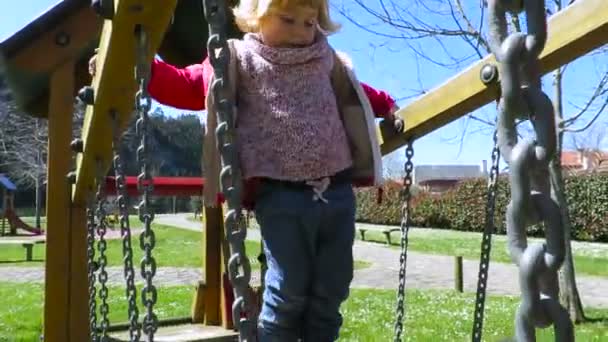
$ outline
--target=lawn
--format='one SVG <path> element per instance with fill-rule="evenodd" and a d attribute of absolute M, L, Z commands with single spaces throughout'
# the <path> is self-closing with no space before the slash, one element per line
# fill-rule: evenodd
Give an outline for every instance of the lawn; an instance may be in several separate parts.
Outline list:
<path fill-rule="evenodd" d="M 407 293 L 407 308 L 405 330 L 407 341 L 465 341 L 469 339 L 474 301 L 474 294 L 462 294 L 451 291 L 422 291 L 412 290 Z M 394 303 L 395 295 L 393 291 L 379 290 L 353 290 L 350 298 L 343 307 L 344 323 L 340 341 L 388 341 L 392 339 Z M 39 284 L 26 284 L 0 283 L 0 341 L 37 341 L 41 328 L 43 286 Z M 485 341 L 499 341 L 511 335 L 513 330 L 512 319 L 517 303 L 516 298 L 491 296 L 487 300 L 484 335 Z M 156 312 L 160 319 L 189 316 L 194 288 L 181 286 L 160 288 Z M 599 342 L 608 339 L 608 310 L 587 309 L 587 314 L 594 322 L 582 324 L 576 327 L 576 338 L 579 341 Z M 123 297 L 124 291 L 120 288 L 110 288 L 110 323 L 126 322 L 126 302 Z M 538 333 L 538 341 L 554 341 L 551 330 L 546 330 Z"/>
<path fill-rule="evenodd" d="M 201 267 L 203 263 L 203 235 L 197 232 L 185 230 L 169 226 L 154 224 L 154 230 L 156 237 L 156 245 L 153 252 L 159 267 Z M 0 246 L 0 267 L 5 266 L 43 266 L 45 254 L 45 244 L 40 244 L 33 247 L 33 262 L 24 262 L 25 254 L 24 248 L 19 245 L 6 245 Z M 107 255 L 109 266 L 122 266 L 122 240 L 108 240 Z M 258 269 L 260 265 L 257 259 L 261 247 L 259 242 L 253 241 L 246 241 L 246 248 L 253 268 Z M 135 234 L 132 238 L 132 244 L 134 252 L 134 259 L 137 263 L 144 256 L 139 246 L 139 234 Z M 370 263 L 355 260 L 355 269 L 369 268 Z M 100 256 L 97 250 L 95 255 Z"/>
<path fill-rule="evenodd" d="M 153 253 L 160 267 L 200 267 L 203 263 L 203 234 L 196 232 L 163 225 L 154 225 L 154 231 L 156 235 L 156 244 Z M 0 247 L 0 266 L 42 266 L 45 253 L 45 245 L 35 245 L 33 255 L 35 262 L 21 262 L 25 256 L 24 248 L 19 245 L 15 246 L 9 246 L 5 245 Z M 108 240 L 107 255 L 109 266 L 122 266 L 122 240 Z M 259 263 L 256 258 L 260 251 L 260 242 L 246 241 L 246 248 L 249 254 L 255 256 L 251 261 L 253 267 L 259 267 Z M 139 233 L 132 236 L 132 243 L 134 254 L 134 260 L 140 260 L 143 254 L 139 246 Z M 97 257 L 100 254 L 96 252 Z"/>
<path fill-rule="evenodd" d="M 455 256 L 462 256 L 466 259 L 480 260 L 480 244 L 482 235 L 480 233 L 464 232 L 445 230 L 411 229 L 409 233 L 409 250 L 424 253 Z M 577 274 L 582 274 L 608 277 L 608 245 L 599 243 L 573 243 L 573 250 L 575 267 Z M 492 239 L 491 261 L 507 263 L 512 263 L 508 253 L 506 235 L 494 235 Z M 365 235 L 366 241 L 374 241 L 386 244 L 386 237 L 380 232 L 368 230 Z M 399 248 L 399 231 L 392 234 L 393 248 Z M 540 241 L 537 239 L 530 239 L 530 241 Z M 356 238 L 361 239 L 358 233 Z"/>

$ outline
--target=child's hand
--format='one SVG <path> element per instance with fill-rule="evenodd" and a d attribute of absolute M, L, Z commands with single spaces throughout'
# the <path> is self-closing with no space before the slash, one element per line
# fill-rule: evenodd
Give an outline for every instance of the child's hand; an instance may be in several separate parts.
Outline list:
<path fill-rule="evenodd" d="M 88 69 L 89 73 L 92 77 L 95 76 L 96 70 L 97 48 L 94 54 L 90 59 L 88 65 Z"/>
<path fill-rule="evenodd" d="M 399 107 L 395 104 L 391 109 L 389 113 L 390 120 L 392 120 L 396 132 L 401 133 L 404 131 L 404 121 L 400 118 L 395 115 L 396 113 L 399 109 Z"/>

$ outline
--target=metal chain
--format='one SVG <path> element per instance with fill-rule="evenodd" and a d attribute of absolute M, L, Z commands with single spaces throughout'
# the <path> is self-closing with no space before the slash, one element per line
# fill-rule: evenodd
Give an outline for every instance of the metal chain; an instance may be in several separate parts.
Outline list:
<path fill-rule="evenodd" d="M 521 295 L 521 303 L 515 315 L 515 333 L 517 341 L 534 341 L 536 337 L 535 329 L 554 325 L 556 341 L 574 341 L 573 328 L 567 312 L 560 304 L 557 271 L 563 262 L 565 254 L 565 239 L 559 204 L 551 196 L 551 185 L 548 167 L 556 153 L 556 136 L 555 117 L 552 102 L 542 90 L 539 55 L 544 48 L 547 36 L 547 26 L 544 0 L 526 0 L 508 3 L 502 0 L 488 0 L 490 34 L 490 46 L 498 62 L 501 79 L 501 98 L 499 102 L 497 126 L 497 137 L 500 151 L 509 165 L 509 177 L 511 196 L 506 215 L 509 250 L 512 259 L 519 268 Z M 507 12 L 514 16 L 525 10 L 528 33 L 516 32 L 509 34 L 507 24 Z M 526 234 L 528 225 L 544 223 L 546 243 L 528 245 Z M 530 119 L 535 132 L 535 139 L 525 139 L 518 141 L 516 119 Z"/>
<path fill-rule="evenodd" d="M 491 156 L 492 160 L 488 184 L 485 218 L 485 224 L 481 244 L 480 263 L 475 304 L 474 320 L 472 338 L 472 342 L 480 342 L 482 337 L 484 313 L 485 301 L 490 259 L 492 232 L 496 229 L 494 221 L 495 215 L 495 208 L 497 189 L 497 180 L 499 172 L 499 168 L 500 152 L 498 146 L 496 131 L 493 137 L 494 145 Z"/>
<path fill-rule="evenodd" d="M 100 335 L 101 341 L 107 341 L 108 336 L 109 318 L 108 320 L 109 307 L 107 302 L 108 298 L 108 289 L 107 284 L 108 278 L 108 274 L 106 270 L 107 262 L 106 249 L 107 251 L 107 242 L 105 238 L 107 227 L 107 215 L 105 207 L 107 202 L 106 201 L 104 187 L 105 189 L 105 174 L 101 168 L 101 164 L 98 163 L 97 168 L 97 191 L 95 197 L 97 206 L 95 214 L 97 219 L 98 248 L 99 254 L 98 264 L 99 268 L 98 280 L 100 285 L 99 296 L 101 303 L 99 308 L 101 316 L 100 330 L 101 336 Z"/>
<path fill-rule="evenodd" d="M 250 298 L 247 298 L 249 285 L 251 277 L 251 265 L 245 251 L 245 241 L 247 229 L 241 208 L 241 174 L 235 146 L 235 129 L 233 100 L 228 96 L 230 89 L 230 81 L 228 75 L 228 69 L 230 58 L 230 50 L 227 40 L 227 23 L 226 15 L 227 7 L 224 0 L 203 0 L 204 14 L 209 27 L 209 38 L 207 44 L 208 57 L 214 70 L 214 80 L 211 87 L 213 99 L 218 117 L 218 125 L 216 133 L 223 168 L 220 175 L 222 192 L 227 196 L 228 212 L 225 219 L 226 238 L 229 243 L 231 255 L 228 262 L 228 268 L 229 278 L 233 287 L 235 300 L 232 307 L 233 319 L 241 341 L 253 341 L 255 337 L 255 325 L 253 321 Z"/>
<path fill-rule="evenodd" d="M 137 290 L 135 284 L 135 273 L 133 263 L 133 252 L 131 240 L 131 230 L 129 218 L 127 188 L 125 182 L 125 174 L 123 165 L 121 159 L 119 130 L 116 113 L 112 111 L 113 135 L 113 152 L 114 156 L 113 161 L 117 194 L 116 200 L 119 210 L 119 216 L 122 241 L 123 258 L 124 266 L 124 275 L 126 282 L 126 296 L 128 303 L 129 335 L 131 342 L 139 342 L 141 333 L 138 323 L 139 313 L 137 303 Z"/>
<path fill-rule="evenodd" d="M 158 327 L 158 319 L 153 309 L 157 301 L 157 290 L 153 283 L 153 279 L 156 273 L 156 261 L 152 254 L 156 243 L 155 236 L 152 226 L 154 215 L 150 207 L 150 199 L 153 188 L 153 180 L 150 172 L 148 131 L 149 119 L 148 113 L 151 107 L 151 98 L 147 91 L 150 75 L 150 65 L 147 58 L 149 50 L 149 42 L 147 32 L 139 25 L 136 31 L 136 40 L 137 44 L 135 73 L 139 89 L 137 93 L 135 106 L 140 115 L 136 123 L 136 130 L 141 139 L 141 143 L 137 150 L 137 160 L 141 168 L 141 172 L 138 176 L 137 181 L 138 190 L 142 193 L 142 198 L 138 206 L 139 219 L 143 224 L 143 231 L 140 236 L 140 247 L 144 252 L 144 256 L 141 261 L 141 274 L 145 281 L 141 294 L 142 302 L 146 309 L 143 321 L 143 330 L 147 337 L 147 341 L 153 341 Z"/>
<path fill-rule="evenodd" d="M 95 220 L 95 210 L 93 207 L 93 200 L 91 199 L 87 209 L 87 268 L 88 274 L 89 304 L 89 315 L 90 333 L 91 341 L 98 341 L 97 328 L 97 291 L 95 283 L 96 279 L 97 263 L 95 260 L 95 229 L 96 225 Z"/>
<path fill-rule="evenodd" d="M 413 165 L 412 159 L 414 155 L 413 142 L 411 141 L 407 144 L 405 152 L 406 153 L 405 172 L 402 193 L 404 200 L 402 207 L 401 234 L 401 250 L 400 259 L 399 282 L 397 295 L 396 318 L 394 329 L 394 342 L 402 341 L 403 326 L 403 322 L 405 318 L 405 294 L 406 272 L 408 241 L 408 235 L 410 227 L 411 193 Z"/>

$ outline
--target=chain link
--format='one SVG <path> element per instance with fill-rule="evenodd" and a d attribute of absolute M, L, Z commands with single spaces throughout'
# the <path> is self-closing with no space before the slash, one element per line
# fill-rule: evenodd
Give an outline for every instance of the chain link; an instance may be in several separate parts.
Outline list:
<path fill-rule="evenodd" d="M 135 273 L 133 263 L 133 252 L 131 240 L 131 230 L 129 218 L 128 203 L 128 195 L 125 180 L 125 174 L 123 165 L 121 159 L 119 129 L 116 114 L 117 113 L 111 111 L 111 118 L 113 125 L 113 152 L 114 156 L 113 161 L 117 194 L 116 202 L 119 210 L 119 218 L 122 240 L 122 245 L 124 268 L 124 275 L 126 282 L 126 296 L 128 303 L 129 335 L 131 342 L 139 342 L 141 333 L 138 323 L 139 312 L 137 305 L 137 290 L 135 284 Z"/>
<path fill-rule="evenodd" d="M 107 330 L 109 326 L 109 321 L 108 317 L 109 311 L 109 307 L 107 302 L 108 296 L 108 289 L 107 284 L 108 278 L 108 274 L 106 270 L 107 262 L 106 249 L 107 251 L 107 242 L 105 238 L 107 227 L 106 199 L 104 190 L 105 186 L 105 174 L 98 160 L 97 169 L 97 191 L 95 197 L 97 206 L 95 214 L 97 219 L 98 248 L 99 254 L 98 264 L 99 268 L 98 279 L 100 285 L 99 296 L 101 303 L 99 309 L 101 316 L 100 330 L 101 336 L 101 341 L 104 342 L 108 339 Z"/>
<path fill-rule="evenodd" d="M 485 218 L 485 225 L 481 244 L 480 265 L 478 275 L 478 281 L 475 304 L 474 320 L 472 338 L 472 342 L 480 342 L 482 337 L 484 313 L 485 301 L 490 259 L 492 232 L 496 229 L 494 221 L 495 215 L 495 206 L 496 200 L 499 169 L 500 153 L 498 146 L 497 136 L 496 131 L 493 137 L 494 145 L 491 156 L 492 160 L 488 184 Z"/>
<path fill-rule="evenodd" d="M 547 38 L 545 0 L 527 0 L 516 2 L 508 2 L 500 0 L 488 0 L 490 27 L 490 45 L 499 65 L 501 80 L 501 96 L 498 109 L 497 136 L 500 151 L 509 165 L 509 177 L 511 196 L 506 215 L 509 250 L 512 259 L 519 268 L 520 277 L 521 301 L 515 317 L 516 341 L 535 341 L 535 329 L 554 325 L 556 341 L 574 341 L 572 324 L 566 311 L 560 304 L 557 271 L 563 262 L 565 253 L 565 239 L 559 204 L 551 196 L 551 185 L 548 167 L 556 152 L 556 139 L 555 117 L 552 102 L 542 90 L 539 56 L 543 49 Z M 525 10 L 528 33 L 516 32 L 509 34 L 507 24 L 507 12 L 514 16 Z M 543 223 L 545 228 L 546 243 L 528 245 L 526 231 L 528 225 Z M 523 139 L 519 142 L 516 126 L 516 119 L 530 119 L 535 132 L 535 139 Z"/>
<path fill-rule="evenodd" d="M 411 193 L 411 187 L 413 183 L 412 175 L 413 171 L 413 164 L 412 159 L 414 155 L 413 142 L 411 141 L 407 143 L 405 151 L 406 155 L 405 170 L 402 193 L 403 198 L 401 228 L 401 250 L 400 259 L 399 282 L 397 295 L 396 318 L 394 329 L 394 342 L 402 341 L 403 326 L 403 322 L 405 318 L 405 294 L 406 272 L 408 241 L 408 235 L 410 227 Z"/>
<path fill-rule="evenodd" d="M 245 241 L 247 229 L 241 208 L 241 175 L 235 145 L 235 131 L 233 111 L 233 102 L 228 95 L 230 88 L 230 81 L 228 77 L 228 69 L 230 58 L 230 50 L 227 40 L 226 2 L 222 0 L 203 0 L 203 4 L 206 20 L 209 25 L 209 38 L 207 44 L 208 57 L 214 70 L 214 80 L 211 87 L 213 99 L 218 117 L 218 126 L 216 130 L 216 135 L 221 156 L 223 169 L 220 176 L 222 192 L 227 196 L 228 212 L 225 219 L 226 238 L 229 243 L 231 255 L 228 262 L 228 275 L 234 290 L 235 299 L 232 309 L 234 323 L 239 333 L 239 341 L 253 341 L 255 337 L 255 329 L 251 298 L 248 298 L 248 290 L 251 277 L 251 265 L 245 251 Z"/>
<path fill-rule="evenodd" d="M 153 309 L 157 301 L 157 289 L 153 284 L 153 279 L 156 273 L 156 261 L 152 254 L 156 243 L 155 236 L 152 226 L 154 215 L 150 207 L 150 199 L 153 189 L 153 180 L 150 172 L 149 153 L 149 134 L 148 130 L 149 120 L 149 113 L 151 106 L 151 98 L 147 91 L 150 75 L 150 65 L 147 58 L 149 51 L 149 42 L 147 32 L 139 25 L 136 31 L 136 40 L 137 44 L 135 73 L 139 89 L 137 93 L 135 106 L 139 114 L 139 118 L 136 123 L 136 130 L 141 139 L 141 143 L 137 150 L 137 160 L 141 168 L 141 172 L 138 176 L 137 181 L 138 190 L 142 193 L 142 198 L 138 206 L 139 219 L 143 224 L 143 231 L 140 236 L 140 247 L 144 252 L 144 256 L 141 261 L 141 274 L 145 281 L 141 294 L 142 303 L 147 310 L 143 319 L 143 330 L 147 337 L 147 341 L 153 341 L 158 327 L 158 319 Z"/>
<path fill-rule="evenodd" d="M 91 199 L 87 208 L 87 268 L 88 274 L 89 306 L 89 313 L 90 335 L 91 341 L 98 341 L 97 328 L 97 299 L 96 279 L 97 263 L 95 260 L 95 228 L 96 228 L 94 203 L 93 199 Z"/>

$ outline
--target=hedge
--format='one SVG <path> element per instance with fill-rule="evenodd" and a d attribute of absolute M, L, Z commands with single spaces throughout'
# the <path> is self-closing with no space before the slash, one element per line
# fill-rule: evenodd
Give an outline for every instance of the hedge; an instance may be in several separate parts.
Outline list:
<path fill-rule="evenodd" d="M 460 183 L 454 188 L 440 195 L 433 195 L 426 192 L 420 192 L 413 197 L 411 214 L 412 224 L 417 227 L 423 227 L 480 232 L 484 229 L 487 191 L 487 179 L 471 179 Z M 565 178 L 566 195 L 572 226 L 571 237 L 576 240 L 608 242 L 608 174 L 590 174 Z M 367 189 L 357 190 L 357 221 L 371 223 L 389 225 L 397 225 L 401 223 L 402 191 L 401 185 L 393 181 L 388 181 L 383 188 L 382 200 L 379 205 L 377 189 Z M 499 177 L 495 213 L 496 232 L 503 235 L 506 231 L 505 222 L 505 212 L 509 199 L 509 189 L 506 177 Z M 527 232 L 531 236 L 543 236 L 542 225 L 530 227 Z"/>

